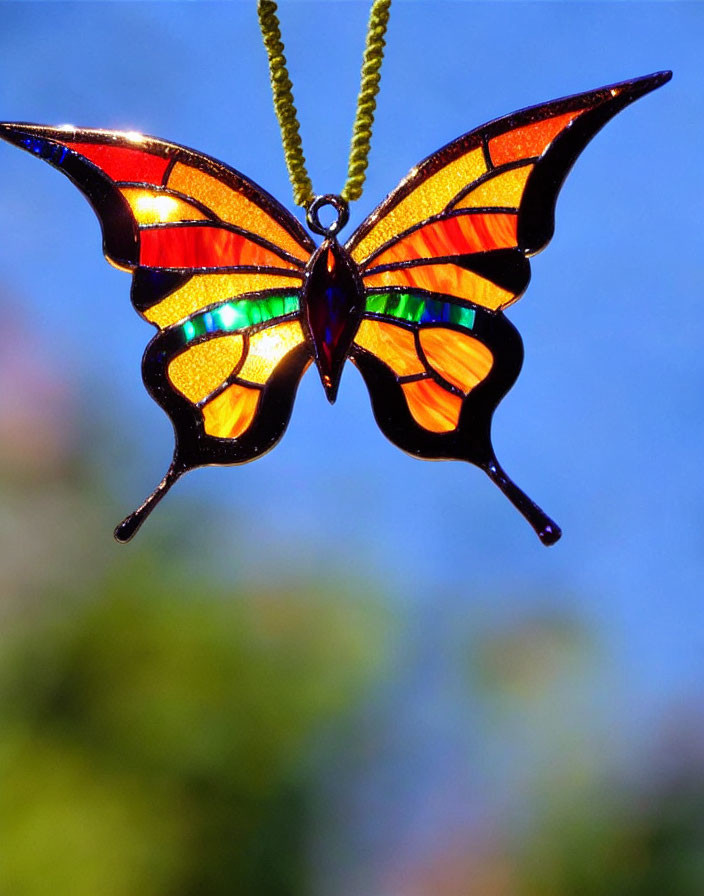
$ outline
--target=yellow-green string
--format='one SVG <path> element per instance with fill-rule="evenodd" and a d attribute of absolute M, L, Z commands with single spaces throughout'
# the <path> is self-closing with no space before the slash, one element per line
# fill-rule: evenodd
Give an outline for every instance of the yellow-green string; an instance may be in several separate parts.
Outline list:
<path fill-rule="evenodd" d="M 352 135 L 346 183 L 341 193 L 343 199 L 350 201 L 360 198 L 366 177 L 376 102 L 380 81 L 380 74 L 385 44 L 385 34 L 390 12 L 391 0 L 374 0 L 370 14 L 365 51 L 363 58 L 360 89 Z"/>
<path fill-rule="evenodd" d="M 305 158 L 303 153 L 298 120 L 292 92 L 292 85 L 288 73 L 278 18 L 276 14 L 277 4 L 272 0 L 258 0 L 258 11 L 260 26 L 268 56 L 274 106 L 281 132 L 285 159 L 292 185 L 295 204 L 306 207 L 312 202 L 314 195 L 311 182 L 307 172 Z"/>
<path fill-rule="evenodd" d="M 275 0 L 258 0 L 258 11 L 260 26 L 268 56 L 275 112 L 280 126 L 285 159 L 296 205 L 308 208 L 315 196 L 305 163 L 298 120 L 282 42 Z M 347 201 L 358 199 L 362 194 L 371 142 L 371 137 L 385 43 L 384 39 L 392 0 L 374 0 L 370 14 L 356 114 L 353 129 L 346 182 L 340 195 Z"/>

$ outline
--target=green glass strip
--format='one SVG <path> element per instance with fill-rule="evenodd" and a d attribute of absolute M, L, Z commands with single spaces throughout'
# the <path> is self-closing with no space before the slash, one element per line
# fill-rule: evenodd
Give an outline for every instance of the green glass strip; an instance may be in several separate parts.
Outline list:
<path fill-rule="evenodd" d="M 207 333 L 220 332 L 234 332 L 264 323 L 270 320 L 292 314 L 299 310 L 299 300 L 297 295 L 277 295 L 251 299 L 227 302 L 210 311 L 197 314 L 180 326 L 180 331 L 185 344 Z"/>
<path fill-rule="evenodd" d="M 457 325 L 469 330 L 473 329 L 476 315 L 476 310 L 449 302 L 427 298 L 410 293 L 393 292 L 395 293 L 375 293 L 368 295 L 366 302 L 366 309 L 368 313 L 382 314 L 412 323 L 449 323 Z"/>

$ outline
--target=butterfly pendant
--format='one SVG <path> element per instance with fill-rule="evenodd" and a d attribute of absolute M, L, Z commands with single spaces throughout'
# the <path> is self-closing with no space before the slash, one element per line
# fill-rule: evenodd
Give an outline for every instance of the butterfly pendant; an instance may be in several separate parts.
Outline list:
<path fill-rule="evenodd" d="M 393 443 L 418 458 L 465 460 L 484 470 L 549 546 L 560 538 L 560 528 L 512 482 L 495 458 L 490 431 L 493 412 L 519 375 L 523 356 L 522 339 L 502 311 L 522 296 L 530 277 L 529 257 L 545 247 L 553 234 L 556 197 L 569 169 L 592 136 L 623 107 L 668 81 L 672 73 L 663 72 L 519 111 L 463 135 L 420 163 L 360 226 L 344 246 L 335 238 L 346 217 L 346 206 L 335 196 L 319 196 L 307 215 L 310 228 L 326 238 L 318 248 L 300 223 L 269 194 L 238 172 L 198 152 L 140 134 L 11 123 L 0 124 L 0 137 L 45 160 L 68 176 L 89 199 L 102 224 L 105 255 L 112 264 L 133 273 L 131 300 L 137 312 L 159 330 L 145 350 L 142 367 L 146 389 L 172 420 L 175 431 L 175 455 L 166 476 L 144 503 L 115 529 L 115 538 L 127 541 L 182 473 L 205 464 L 244 464 L 272 449 L 286 430 L 299 381 L 311 363 L 316 365 L 328 400 L 335 401 L 344 364 L 349 358 L 365 379 L 378 427 Z M 318 213 L 328 203 L 337 211 L 337 221 L 325 228 Z"/>

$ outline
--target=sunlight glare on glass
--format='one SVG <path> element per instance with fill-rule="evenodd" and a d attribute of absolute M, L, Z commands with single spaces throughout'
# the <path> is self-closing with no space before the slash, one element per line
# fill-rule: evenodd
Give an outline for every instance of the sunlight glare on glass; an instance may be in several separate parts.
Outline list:
<path fill-rule="evenodd" d="M 237 316 L 236 312 L 232 305 L 226 303 L 219 311 L 219 316 L 223 329 L 230 329 L 234 323 Z"/>
<path fill-rule="evenodd" d="M 155 222 L 165 222 L 170 220 L 177 213 L 178 203 L 174 198 L 164 195 L 155 195 L 151 193 L 146 193 L 139 195 L 136 201 L 136 211 L 143 217 L 148 217 Z"/>

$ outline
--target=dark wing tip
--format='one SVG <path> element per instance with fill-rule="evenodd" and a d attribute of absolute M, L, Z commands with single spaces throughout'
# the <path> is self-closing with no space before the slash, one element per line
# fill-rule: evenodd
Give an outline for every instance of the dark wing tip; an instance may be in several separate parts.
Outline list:
<path fill-rule="evenodd" d="M 641 97 L 668 82 L 672 76 L 671 71 L 663 71 L 611 85 L 594 91 L 567 98 L 557 102 L 566 109 L 583 107 L 584 111 L 557 137 L 537 163 L 527 182 L 521 203 L 518 233 L 519 246 L 529 257 L 546 247 L 554 232 L 554 216 L 558 195 L 566 177 L 578 157 L 589 142 L 606 123 L 624 108 Z"/>
<path fill-rule="evenodd" d="M 63 138 L 69 140 L 74 139 L 77 129 L 72 125 L 62 125 L 53 127 L 22 122 L 0 122 L 0 138 L 10 141 L 18 145 L 22 145 L 22 140 L 28 136 L 55 140 Z"/>
<path fill-rule="evenodd" d="M 594 93 L 605 93 L 607 103 L 614 99 L 620 99 L 619 109 L 667 83 L 672 77 L 672 71 L 666 70 L 642 76 L 608 86 Z M 607 96 L 610 92 L 611 97 Z"/>
<path fill-rule="evenodd" d="M 671 80 L 673 74 L 671 70 L 664 70 L 648 75 L 638 77 L 626 82 L 622 82 L 624 87 L 632 87 L 639 97 L 661 86 Z"/>
<path fill-rule="evenodd" d="M 101 170 L 80 154 L 72 151 L 65 144 L 73 142 L 77 134 L 76 129 L 70 125 L 54 128 L 38 125 L 6 122 L 0 124 L 0 137 L 48 163 L 62 172 L 82 191 L 92 206 L 101 224 L 104 252 L 110 261 L 120 267 L 131 269 L 139 262 L 139 239 L 138 230 L 128 203 L 109 178 Z"/>

